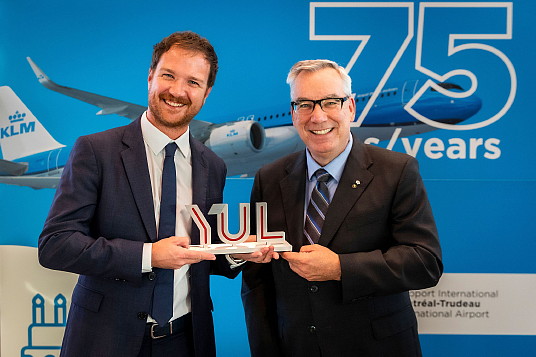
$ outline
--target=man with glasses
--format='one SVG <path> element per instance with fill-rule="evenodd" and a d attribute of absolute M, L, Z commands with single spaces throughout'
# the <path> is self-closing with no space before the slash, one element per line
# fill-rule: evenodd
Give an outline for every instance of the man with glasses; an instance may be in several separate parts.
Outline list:
<path fill-rule="evenodd" d="M 272 255 L 274 259 L 268 264 L 247 263 L 243 273 L 242 295 L 252 356 L 328 356 L 421 356 L 416 319 L 407 291 L 435 286 L 442 273 L 441 251 L 434 219 L 416 161 L 413 157 L 362 143 L 351 135 L 350 124 L 355 118 L 356 106 L 351 90 L 351 80 L 343 68 L 328 59 L 297 62 L 290 71 L 287 81 L 290 85 L 293 124 L 307 149 L 285 157 L 260 169 L 255 179 L 250 202 L 267 202 L 269 208 L 268 225 L 271 230 L 285 231 L 294 251 Z"/>

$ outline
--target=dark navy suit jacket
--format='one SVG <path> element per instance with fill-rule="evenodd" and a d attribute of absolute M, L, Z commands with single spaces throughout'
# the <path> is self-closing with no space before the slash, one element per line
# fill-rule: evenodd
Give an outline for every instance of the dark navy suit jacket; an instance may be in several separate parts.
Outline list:
<path fill-rule="evenodd" d="M 253 357 L 268 356 L 318 357 L 323 356 L 420 356 L 416 319 L 407 290 L 426 288 L 435 285 L 442 273 L 441 251 L 435 224 L 416 160 L 407 155 L 364 144 L 354 138 L 354 143 L 325 219 L 319 243 L 339 254 L 342 273 L 341 281 L 309 282 L 292 271 L 284 259 L 274 260 L 268 264 L 247 264 L 243 271 L 242 297 L 245 310 L 250 345 Z M 303 235 L 306 165 L 306 157 L 303 151 L 288 156 L 264 167 L 257 173 L 252 193 L 252 208 L 255 202 L 267 202 L 269 208 L 268 227 L 274 231 L 285 231 L 289 241 L 297 251 L 303 243 Z"/>
<path fill-rule="evenodd" d="M 79 280 L 74 289 L 61 355 L 71 357 L 93 356 L 136 357 L 140 348 L 151 303 L 154 281 L 149 274 L 141 274 L 142 244 L 156 241 L 156 227 L 150 179 L 139 119 L 129 125 L 82 137 L 77 140 L 66 165 L 49 214 L 39 240 L 39 261 L 45 267 L 79 274 Z M 196 356 L 215 356 L 215 347 L 212 314 L 213 307 L 209 291 L 209 274 L 213 273 L 233 277 L 239 272 L 230 269 L 222 255 L 216 261 L 193 264 L 190 269 L 192 313 Z M 222 202 L 226 173 L 225 163 L 201 143 L 190 137 L 192 160 L 193 203 L 198 205 L 209 221 L 216 217 L 206 215 L 212 204 Z M 199 240 L 199 233 L 194 224 L 192 230 L 192 244 Z"/>

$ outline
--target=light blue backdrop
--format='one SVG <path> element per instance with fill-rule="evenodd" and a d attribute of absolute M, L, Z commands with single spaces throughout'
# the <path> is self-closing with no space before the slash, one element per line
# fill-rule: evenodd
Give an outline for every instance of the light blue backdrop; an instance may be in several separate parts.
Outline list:
<path fill-rule="evenodd" d="M 53 136 L 61 143 L 71 146 L 78 136 L 129 123 L 119 116 L 95 116 L 97 108 L 48 90 L 39 85 L 24 57 L 30 56 L 58 83 L 144 105 L 147 101 L 147 72 L 153 44 L 174 31 L 191 30 L 200 33 L 213 43 L 220 58 L 220 71 L 214 88 L 198 119 L 216 122 L 232 120 L 231 114 L 244 109 L 257 110 L 287 103 L 289 98 L 285 77 L 291 65 L 300 59 L 331 58 L 346 67 L 359 44 L 356 40 L 313 40 L 310 36 L 310 1 L 97 1 L 83 2 L 56 0 L 44 2 L 6 0 L 0 3 L 0 85 L 11 86 Z M 513 1 L 512 39 L 479 39 L 460 43 L 476 42 L 495 47 L 511 62 L 517 76 L 515 99 L 504 115 L 495 122 L 473 130 L 439 130 L 407 138 L 412 146 L 418 138 L 423 143 L 417 155 L 436 217 L 444 252 L 445 271 L 449 273 L 536 273 L 536 236 L 533 227 L 536 216 L 532 203 L 535 197 L 536 167 L 533 153 L 535 121 L 532 110 L 536 55 L 533 27 L 536 3 L 525 1 Z M 493 52 L 475 49 L 447 56 L 448 35 L 455 33 L 506 33 L 508 16 L 503 9 L 427 9 L 423 30 L 422 65 L 439 73 L 458 68 L 471 70 L 479 80 L 476 94 L 483 100 L 483 107 L 475 116 L 462 124 L 478 124 L 494 116 L 505 104 L 511 89 L 511 76 L 504 61 Z M 408 13 L 397 9 L 318 8 L 314 30 L 317 35 L 353 35 L 365 33 L 374 35 L 350 72 L 356 93 L 375 88 L 408 32 Z M 35 246 L 55 191 L 0 185 L 0 244 Z M 536 340 L 534 336 L 489 336 L 423 335 L 422 339 L 425 356 L 477 356 L 532 355 Z M 218 351 L 221 356 L 249 356 L 239 292 L 241 281 L 213 278 L 213 285 Z M 486 150 L 481 147 L 474 158 L 452 159 L 446 155 L 433 159 L 423 150 L 424 143 L 435 137 L 449 147 L 449 139 L 458 138 L 468 144 L 471 139 L 498 140 L 499 156 L 491 160 L 485 157 Z M 416 71 L 419 1 L 414 1 L 415 34 L 386 83 L 413 78 L 427 78 L 427 74 Z M 248 202 L 252 179 L 228 179 L 225 197 L 226 203 Z M 458 76 L 456 80 L 466 88 L 470 86 L 469 79 Z M 394 145 L 394 150 L 405 151 L 400 138 Z"/>

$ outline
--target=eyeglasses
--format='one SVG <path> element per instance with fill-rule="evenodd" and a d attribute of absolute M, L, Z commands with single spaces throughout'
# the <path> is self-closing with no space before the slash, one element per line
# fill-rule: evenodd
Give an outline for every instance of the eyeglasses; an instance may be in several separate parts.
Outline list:
<path fill-rule="evenodd" d="M 336 113 L 340 111 L 345 101 L 349 99 L 349 96 L 340 98 L 328 98 L 317 100 L 305 100 L 295 101 L 291 102 L 291 107 L 296 113 L 301 114 L 307 115 L 312 114 L 317 103 L 325 113 Z"/>

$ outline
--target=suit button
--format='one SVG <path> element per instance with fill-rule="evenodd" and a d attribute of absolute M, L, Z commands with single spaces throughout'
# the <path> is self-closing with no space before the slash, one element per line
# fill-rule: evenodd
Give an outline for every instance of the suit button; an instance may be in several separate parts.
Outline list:
<path fill-rule="evenodd" d="M 143 320 L 147 320 L 148 316 L 148 313 L 144 312 L 138 312 L 137 317 L 139 318 L 137 319 Z"/>
<path fill-rule="evenodd" d="M 156 273 L 154 272 L 150 272 L 148 275 L 148 279 L 151 281 L 155 280 L 156 276 Z"/>
<path fill-rule="evenodd" d="M 309 332 L 311 333 L 315 333 L 316 329 L 317 328 L 313 325 L 312 325 L 308 327 Z"/>
<path fill-rule="evenodd" d="M 312 293 L 316 293 L 318 290 L 319 289 L 318 286 L 314 285 L 313 285 L 309 287 L 310 292 Z"/>

